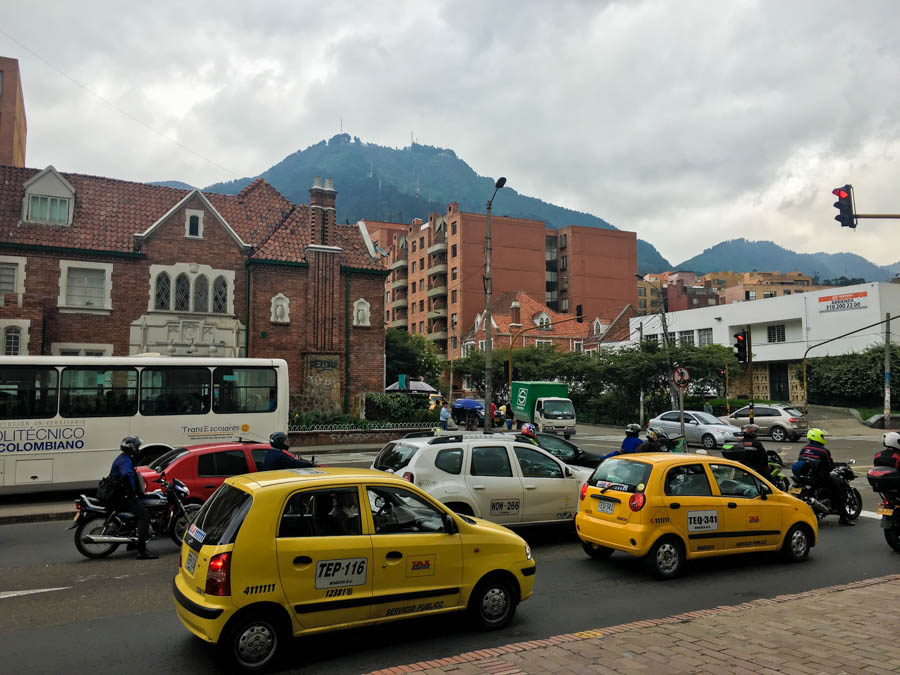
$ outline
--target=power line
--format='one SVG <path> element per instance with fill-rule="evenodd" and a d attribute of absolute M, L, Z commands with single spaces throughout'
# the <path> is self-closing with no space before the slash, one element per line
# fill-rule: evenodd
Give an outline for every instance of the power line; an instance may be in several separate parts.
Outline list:
<path fill-rule="evenodd" d="M 237 173 L 199 153 L 151 126 L 97 93 L 56 66 L 45 59 L 1 28 L 0 32 L 13 42 L 52 69 L 96 98 L 121 114 L 175 145 L 220 169 L 238 177 Z"/>

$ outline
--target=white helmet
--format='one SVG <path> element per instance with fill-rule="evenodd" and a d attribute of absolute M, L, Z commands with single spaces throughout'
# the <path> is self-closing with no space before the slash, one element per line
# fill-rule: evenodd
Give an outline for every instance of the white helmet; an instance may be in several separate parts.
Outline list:
<path fill-rule="evenodd" d="M 900 450 L 900 433 L 896 432 L 890 432 L 883 435 L 883 445 L 886 447 L 891 447 Z"/>

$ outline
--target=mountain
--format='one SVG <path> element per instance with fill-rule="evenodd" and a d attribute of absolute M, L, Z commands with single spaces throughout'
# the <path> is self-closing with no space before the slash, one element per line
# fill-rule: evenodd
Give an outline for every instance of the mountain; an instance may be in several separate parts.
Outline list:
<path fill-rule="evenodd" d="M 883 271 L 884 270 L 892 277 L 900 275 L 900 261 L 899 261 L 891 265 L 882 266 Z"/>
<path fill-rule="evenodd" d="M 173 180 L 167 181 L 159 181 L 148 183 L 152 185 L 170 187 L 180 189 L 192 190 L 195 189 L 192 185 L 185 183 L 181 181 Z"/>
<path fill-rule="evenodd" d="M 879 267 L 859 255 L 848 253 L 797 253 L 784 248 L 770 241 L 751 241 L 741 238 L 722 242 L 679 264 L 676 269 L 695 271 L 698 275 L 719 271 L 750 272 L 755 270 L 788 272 L 796 270 L 822 280 L 843 277 L 857 277 L 872 281 L 888 281 L 893 275 L 889 267 L 900 267 L 900 263 L 886 267 Z"/>
<path fill-rule="evenodd" d="M 398 149 L 366 143 L 348 134 L 340 134 L 289 155 L 259 175 L 294 203 L 306 203 L 314 177 L 333 178 L 340 196 L 337 202 L 337 222 L 354 222 L 365 219 L 407 222 L 415 217 L 426 219 L 431 212 L 443 213 L 451 201 L 458 202 L 463 211 L 482 212 L 494 188 L 494 178 L 480 176 L 451 150 L 413 143 L 410 147 Z M 498 192 L 493 203 L 493 215 L 527 218 L 544 221 L 551 228 L 576 225 L 609 229 L 617 229 L 603 219 L 588 213 L 572 210 L 520 194 L 509 186 Z M 638 239 L 638 270 L 642 274 L 670 269 L 671 265 L 651 244 Z M 208 186 L 205 191 L 235 194 L 253 180 L 256 176 Z"/>

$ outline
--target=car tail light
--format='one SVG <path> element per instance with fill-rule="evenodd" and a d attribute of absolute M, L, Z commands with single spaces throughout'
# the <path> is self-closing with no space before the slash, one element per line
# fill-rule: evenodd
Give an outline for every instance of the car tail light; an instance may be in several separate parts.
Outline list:
<path fill-rule="evenodd" d="M 790 423 L 799 423 L 801 420 L 798 418 L 792 417 L 788 419 Z"/>
<path fill-rule="evenodd" d="M 587 494 L 587 490 L 588 486 L 587 483 L 584 483 L 581 488 L 580 493 L 580 500 L 584 500 Z"/>
<path fill-rule="evenodd" d="M 646 500 L 644 493 L 640 492 L 632 494 L 629 500 L 629 506 L 632 511 L 636 512 L 641 510 L 645 504 Z"/>
<path fill-rule="evenodd" d="M 407 479 L 410 483 L 414 483 L 414 474 L 410 472 L 404 472 L 403 476 L 402 476 L 406 481 Z"/>
<path fill-rule="evenodd" d="M 231 551 L 213 556 L 209 563 L 207 575 L 205 591 L 207 595 L 220 596 L 230 596 L 230 569 Z"/>
<path fill-rule="evenodd" d="M 81 503 L 76 501 L 75 503 L 75 507 L 76 511 L 81 511 L 82 507 L 81 508 Z"/>

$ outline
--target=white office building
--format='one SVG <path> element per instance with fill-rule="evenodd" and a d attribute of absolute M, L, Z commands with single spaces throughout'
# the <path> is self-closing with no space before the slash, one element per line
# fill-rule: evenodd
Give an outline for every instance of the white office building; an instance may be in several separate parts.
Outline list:
<path fill-rule="evenodd" d="M 884 325 L 876 326 L 826 344 L 822 343 L 849 332 L 883 320 L 888 312 L 893 317 L 900 316 L 900 284 L 884 283 L 869 283 L 853 286 L 820 290 L 786 296 L 666 313 L 670 342 L 687 343 L 699 346 L 714 344 L 730 346 L 736 341 L 733 335 L 750 326 L 753 360 L 753 394 L 755 398 L 799 402 L 803 401 L 801 361 L 809 349 L 808 358 L 859 352 L 871 346 L 884 344 Z M 657 315 L 636 317 L 630 320 L 631 339 L 636 343 L 642 331 L 645 339 L 662 341 L 661 319 Z M 891 342 L 900 345 L 900 319 L 892 321 Z M 749 384 L 739 381 L 730 388 L 733 394 L 749 393 Z"/>

